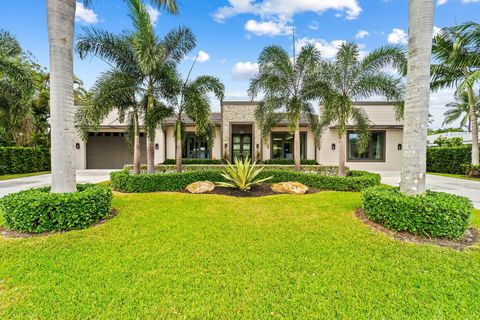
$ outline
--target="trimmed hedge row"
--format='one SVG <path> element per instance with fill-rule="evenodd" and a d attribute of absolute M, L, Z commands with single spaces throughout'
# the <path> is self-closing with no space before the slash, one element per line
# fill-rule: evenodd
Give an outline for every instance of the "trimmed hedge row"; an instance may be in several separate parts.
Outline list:
<path fill-rule="evenodd" d="M 190 159 L 182 159 L 182 163 L 183 165 L 200 164 L 210 165 L 213 164 L 222 164 L 222 161 L 219 159 L 192 159 L 188 158 Z M 174 165 L 176 164 L 176 160 L 174 159 L 167 159 L 162 163 L 165 165 Z"/>
<path fill-rule="evenodd" d="M 23 147 L 0 147 L 0 174 L 14 174 L 44 171 L 50 170 L 50 154 L 49 150 L 45 148 Z"/>
<path fill-rule="evenodd" d="M 50 192 L 50 188 L 44 188 L 32 189 L 8 195 L 0 199 L 0 208 L 2 212 L 4 226 L 9 229 L 24 232 L 38 233 L 50 231 L 60 231 L 85 228 L 98 221 L 109 216 L 111 211 L 112 193 L 110 187 L 89 184 L 77 185 L 77 192 L 61 194 Z"/>
<path fill-rule="evenodd" d="M 110 174 L 112 189 L 122 192 L 134 193 L 166 191 L 178 191 L 182 190 L 189 184 L 198 181 L 204 181 L 221 182 L 225 181 L 221 174 L 221 170 L 204 170 L 179 173 L 159 173 L 150 175 L 146 174 L 133 175 L 126 171 L 117 171 Z M 277 170 L 265 169 L 260 173 L 259 178 L 273 177 L 269 182 L 299 181 L 309 187 L 325 190 L 350 191 L 360 191 L 366 188 L 380 184 L 380 175 L 363 171 L 350 171 L 346 177 L 319 175 L 321 174 L 313 173 L 298 172 L 286 170 Z"/>
<path fill-rule="evenodd" d="M 294 159 L 271 159 L 264 161 L 263 164 L 270 165 L 294 165 Z M 299 162 L 301 162 L 301 165 L 318 165 L 318 162 L 314 160 L 303 159 Z"/>
<path fill-rule="evenodd" d="M 363 209 L 368 218 L 376 222 L 380 223 L 393 230 L 398 231 L 406 231 L 420 236 L 437 237 L 453 239 L 461 238 L 468 227 L 470 222 L 473 207 L 471 201 L 467 198 L 455 195 L 439 192 L 428 191 L 421 195 L 415 196 L 411 196 L 401 193 L 399 188 L 388 187 L 384 186 L 377 186 L 363 191 L 362 196 L 362 203 Z"/>
<path fill-rule="evenodd" d="M 431 147 L 427 148 L 427 171 L 430 172 L 446 173 L 457 174 L 463 174 L 462 165 L 465 164 L 471 163 L 471 145 L 463 145 L 456 147 Z"/>

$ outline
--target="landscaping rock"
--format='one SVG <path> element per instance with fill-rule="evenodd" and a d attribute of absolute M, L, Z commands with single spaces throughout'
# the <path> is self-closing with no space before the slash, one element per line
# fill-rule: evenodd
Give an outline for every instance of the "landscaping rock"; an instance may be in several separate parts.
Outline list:
<path fill-rule="evenodd" d="M 305 194 L 309 189 L 308 187 L 298 182 L 282 182 L 280 183 L 276 183 L 271 185 L 271 190 L 275 192 L 281 193 L 298 194 Z"/>
<path fill-rule="evenodd" d="M 186 190 L 191 193 L 198 194 L 209 192 L 212 192 L 215 188 L 215 184 L 209 181 L 200 181 L 189 184 L 186 188 Z"/>

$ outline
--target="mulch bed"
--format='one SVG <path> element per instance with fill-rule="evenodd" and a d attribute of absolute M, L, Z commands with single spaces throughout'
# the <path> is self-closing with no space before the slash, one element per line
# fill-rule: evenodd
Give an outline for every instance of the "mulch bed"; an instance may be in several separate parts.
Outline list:
<path fill-rule="evenodd" d="M 230 196 L 237 197 L 259 197 L 272 195 L 276 195 L 283 194 L 275 192 L 270 189 L 270 184 L 263 184 L 256 186 L 251 189 L 247 191 L 241 191 L 238 189 L 222 187 L 216 186 L 214 190 L 215 191 L 203 193 L 204 194 L 213 194 Z M 310 188 L 305 194 L 313 194 L 321 191 L 317 189 Z M 184 190 L 185 193 L 189 193 L 188 191 Z"/>
<path fill-rule="evenodd" d="M 476 244 L 480 241 L 480 234 L 478 230 L 472 227 L 468 228 L 463 237 L 458 240 L 451 240 L 439 238 L 432 238 L 419 236 L 406 232 L 399 232 L 391 230 L 380 224 L 369 220 L 362 209 L 357 209 L 354 214 L 359 220 L 368 225 L 374 230 L 385 234 L 390 237 L 401 241 L 422 244 L 431 244 L 443 247 L 446 247 L 461 251 Z"/>
<path fill-rule="evenodd" d="M 55 231 L 39 233 L 35 233 L 21 232 L 8 229 L 4 228 L 5 227 L 0 227 L 0 235 L 4 237 L 5 238 L 26 238 L 46 236 L 68 232 L 74 230 L 60 231 Z M 107 218 L 100 220 L 97 222 L 91 225 L 90 227 L 92 227 L 103 224 L 114 217 L 118 214 L 118 210 L 114 208 L 112 208 L 112 210 L 110 214 Z"/>

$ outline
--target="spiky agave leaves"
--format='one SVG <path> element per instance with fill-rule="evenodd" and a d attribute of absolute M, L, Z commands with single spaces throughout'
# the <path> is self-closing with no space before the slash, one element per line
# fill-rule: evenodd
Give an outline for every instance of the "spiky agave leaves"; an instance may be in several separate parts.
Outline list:
<path fill-rule="evenodd" d="M 218 187 L 219 186 L 231 188 L 236 188 L 242 191 L 246 191 L 251 189 L 252 187 L 260 184 L 273 178 L 272 176 L 260 179 L 258 175 L 263 171 L 264 167 L 258 167 L 255 162 L 252 163 L 248 156 L 242 160 L 235 157 L 234 160 L 234 164 L 230 163 L 227 159 L 228 164 L 220 175 L 227 181 L 225 182 L 217 182 Z"/>

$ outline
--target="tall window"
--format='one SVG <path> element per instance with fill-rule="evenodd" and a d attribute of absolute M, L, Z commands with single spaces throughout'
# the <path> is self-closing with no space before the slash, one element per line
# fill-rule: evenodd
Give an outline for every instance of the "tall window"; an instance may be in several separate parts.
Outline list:
<path fill-rule="evenodd" d="M 193 133 L 186 133 L 186 137 L 183 142 L 182 153 L 182 158 L 188 158 L 207 159 L 211 158 L 210 150 L 208 149 L 208 145 L 204 137 L 199 137 Z"/>
<path fill-rule="evenodd" d="M 381 132 L 371 132 L 371 135 L 369 143 L 367 147 L 363 153 L 359 153 L 357 144 L 359 136 L 356 132 L 348 132 L 347 137 L 348 143 L 347 147 L 348 159 L 350 161 L 385 161 L 385 131 Z"/>
<path fill-rule="evenodd" d="M 271 137 L 272 137 L 271 146 L 271 159 L 294 159 L 294 136 L 287 132 L 272 132 Z M 306 133 L 300 133 L 300 147 L 301 159 L 306 159 Z"/>

